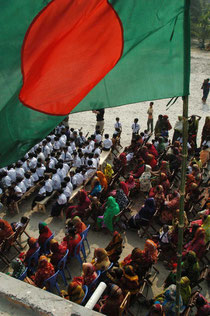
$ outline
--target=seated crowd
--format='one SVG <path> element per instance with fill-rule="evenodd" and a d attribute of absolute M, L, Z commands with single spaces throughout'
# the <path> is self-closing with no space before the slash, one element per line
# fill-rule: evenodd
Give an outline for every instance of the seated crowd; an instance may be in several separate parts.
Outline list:
<path fill-rule="evenodd" d="M 37 196 L 33 199 L 32 208 L 39 201 L 56 190 L 58 197 L 51 210 L 51 216 L 59 216 L 62 212 L 66 217 L 65 235 L 60 243 L 53 238 L 51 238 L 48 251 L 44 253 L 45 243 L 54 234 L 45 223 L 39 223 L 39 239 L 28 238 L 29 249 L 12 262 L 13 271 L 12 276 L 18 279 L 29 264 L 29 258 L 39 249 L 40 256 L 36 269 L 30 269 L 25 281 L 38 287 L 45 288 L 45 281 L 58 270 L 58 264 L 68 251 L 68 260 L 82 250 L 76 246 L 82 241 L 83 232 L 87 229 L 89 221 L 94 231 L 104 230 L 112 233 L 112 239 L 106 248 L 96 248 L 91 262 L 82 264 L 82 274 L 73 278 L 65 291 L 60 291 L 63 297 L 79 304 L 84 303 L 86 285 L 91 291 L 95 280 L 104 272 L 102 279 L 108 287 L 93 309 L 109 316 L 119 315 L 120 307 L 127 294 L 131 295 L 131 305 L 139 296 L 144 282 L 150 285 L 152 267 L 161 260 L 171 271 L 165 281 L 163 292 L 147 302 L 149 310 L 148 315 L 175 315 L 176 303 L 176 276 L 178 235 L 180 170 L 182 158 L 182 137 L 181 130 L 175 129 L 172 144 L 167 133 L 172 128 L 167 116 L 160 115 L 155 127 L 155 138 L 150 141 L 151 134 L 146 131 L 139 134 L 140 127 L 138 121 L 134 120 L 131 144 L 102 170 L 98 170 L 101 148 L 105 150 L 112 142 L 97 143 L 96 137 L 100 131 L 86 140 L 83 135 L 61 125 L 23 159 L 14 166 L 10 166 L 1 171 L 1 180 L 4 192 L 2 202 L 9 206 L 20 197 L 19 193 L 23 194 L 25 183 L 38 182 L 41 186 Z M 208 188 L 209 178 L 204 174 L 210 167 L 209 152 L 209 134 L 202 133 L 201 147 L 197 147 L 196 139 L 197 133 L 196 116 L 189 118 L 188 163 L 185 191 L 184 232 L 184 241 L 182 257 L 182 270 L 180 300 L 180 308 L 183 314 L 190 304 L 197 307 L 197 316 L 210 314 L 210 305 L 202 294 L 198 292 L 192 297 L 194 287 L 198 284 L 204 259 L 210 242 L 210 202 Z M 123 238 L 116 229 L 137 231 L 140 237 L 148 236 L 143 249 L 134 248 L 130 254 L 124 258 L 120 257 L 123 250 Z M 11 226 L 7 221 L 0 219 L 0 243 L 11 235 L 26 220 L 22 217 L 20 223 L 15 223 Z M 77 203 L 68 202 L 73 190 L 94 175 L 88 189 L 84 188 L 79 191 Z M 133 200 L 140 206 L 137 212 L 132 209 Z M 12 181 L 10 171 L 14 171 L 14 177 Z M 209 155 L 202 155 L 205 150 Z M 105 135 L 105 141 L 110 138 Z M 75 173 L 70 167 L 75 167 Z"/>

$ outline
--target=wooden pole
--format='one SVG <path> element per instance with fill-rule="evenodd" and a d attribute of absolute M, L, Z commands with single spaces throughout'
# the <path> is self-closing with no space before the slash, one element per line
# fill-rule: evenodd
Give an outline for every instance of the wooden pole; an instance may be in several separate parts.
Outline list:
<path fill-rule="evenodd" d="M 185 189 L 186 169 L 187 165 L 188 147 L 187 149 L 188 133 L 188 96 L 184 96 L 183 99 L 183 132 L 182 134 L 183 140 L 182 155 L 181 174 L 180 197 L 180 210 L 179 214 L 178 235 L 178 241 L 177 262 L 176 287 L 176 316 L 180 316 L 180 299 L 179 301 L 180 294 L 180 290 L 181 270 L 182 254 L 183 242 L 184 220 L 184 207 Z"/>

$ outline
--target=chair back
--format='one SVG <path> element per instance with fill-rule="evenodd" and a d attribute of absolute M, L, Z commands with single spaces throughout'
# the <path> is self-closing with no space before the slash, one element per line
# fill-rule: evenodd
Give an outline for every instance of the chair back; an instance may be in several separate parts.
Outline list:
<path fill-rule="evenodd" d="M 56 287 L 57 279 L 59 273 L 59 269 L 58 271 L 46 280 L 44 282 L 44 286 L 46 286 L 47 290 L 52 290 L 52 288 Z"/>
<path fill-rule="evenodd" d="M 85 295 L 81 303 L 82 306 L 85 302 L 88 294 L 88 286 L 84 285 L 82 286 L 84 287 L 82 287 L 85 294 Z"/>
<path fill-rule="evenodd" d="M 112 262 L 108 268 L 106 270 L 102 271 L 101 272 L 101 276 L 103 276 L 109 271 L 112 269 L 114 263 Z"/>
<path fill-rule="evenodd" d="M 26 278 L 28 270 L 28 266 L 18 279 L 22 281 Z"/>
<path fill-rule="evenodd" d="M 88 286 L 90 287 L 88 287 L 90 292 L 92 292 L 96 287 L 99 281 L 99 279 L 101 275 L 101 271 L 99 270 L 95 272 L 97 273 L 97 275 L 96 279 Z"/>
<path fill-rule="evenodd" d="M 85 240 L 87 237 L 88 231 L 89 233 L 90 225 L 88 225 L 86 229 L 80 234 L 82 239 L 83 235 Z"/>
<path fill-rule="evenodd" d="M 68 259 L 69 250 L 67 248 L 66 253 L 64 256 L 59 262 L 57 266 L 58 270 L 62 270 L 65 269 L 67 259 Z"/>
<path fill-rule="evenodd" d="M 54 238 L 54 234 L 52 234 L 45 242 L 43 248 L 43 253 L 45 254 L 49 254 L 50 252 L 50 241 Z"/>
<path fill-rule="evenodd" d="M 77 256 L 81 250 L 83 241 L 84 241 L 84 235 L 81 240 L 76 246 L 74 250 L 74 256 Z"/>
<path fill-rule="evenodd" d="M 120 306 L 119 311 L 119 316 L 122 316 L 125 311 L 127 311 L 129 306 L 131 293 L 129 292 L 128 292 L 125 297 Z"/>
<path fill-rule="evenodd" d="M 28 266 L 29 270 L 31 269 L 35 270 L 33 269 L 37 266 L 40 253 L 40 247 L 29 257 L 28 262 Z"/>

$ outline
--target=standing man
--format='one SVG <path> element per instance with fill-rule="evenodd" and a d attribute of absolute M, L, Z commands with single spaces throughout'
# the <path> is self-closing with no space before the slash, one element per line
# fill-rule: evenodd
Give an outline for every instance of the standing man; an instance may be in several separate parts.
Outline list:
<path fill-rule="evenodd" d="M 149 133 L 150 127 L 151 125 L 151 133 L 153 133 L 153 104 L 155 103 L 151 102 L 150 103 L 149 108 L 147 112 L 148 116 L 147 125 L 147 129 Z"/>
<path fill-rule="evenodd" d="M 105 109 L 99 109 L 97 110 L 93 110 L 92 112 L 96 114 L 96 126 L 99 126 L 100 129 L 99 129 L 102 134 L 104 127 L 104 117 Z"/>

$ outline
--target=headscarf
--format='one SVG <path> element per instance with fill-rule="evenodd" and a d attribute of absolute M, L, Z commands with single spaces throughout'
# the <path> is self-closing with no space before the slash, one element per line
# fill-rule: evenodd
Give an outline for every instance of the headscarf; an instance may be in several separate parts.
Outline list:
<path fill-rule="evenodd" d="M 139 289 L 139 280 L 138 276 L 135 272 L 133 267 L 131 265 L 127 265 L 123 270 L 122 287 L 122 289 L 126 292 L 131 292 L 131 294 L 135 294 L 138 293 Z"/>
<path fill-rule="evenodd" d="M 39 230 L 40 234 L 38 240 L 39 245 L 42 246 L 44 245 L 44 243 L 52 234 L 51 230 L 50 230 L 45 222 L 41 222 L 40 224 L 39 222 Z"/>
<path fill-rule="evenodd" d="M 103 219 L 106 226 L 110 231 L 113 231 L 113 217 L 119 213 L 120 212 L 120 208 L 118 204 L 114 198 L 112 197 L 108 197 L 106 205 L 105 214 L 104 212 L 104 217 Z"/>
<path fill-rule="evenodd" d="M 160 168 L 161 172 L 163 172 L 167 174 L 170 173 L 169 162 L 167 161 L 162 161 L 161 164 Z"/>
<path fill-rule="evenodd" d="M 136 263 L 141 264 L 143 259 L 144 251 L 142 251 L 142 250 L 138 248 L 134 248 L 131 254 L 131 260 Z"/>
<path fill-rule="evenodd" d="M 128 186 L 125 182 L 121 181 L 120 184 L 120 185 L 126 196 L 128 196 L 129 192 Z"/>
<path fill-rule="evenodd" d="M 191 294 L 191 292 L 190 281 L 188 277 L 184 276 L 183 278 L 182 276 L 180 283 L 181 287 L 180 291 L 183 301 L 184 305 L 188 305 Z"/>
<path fill-rule="evenodd" d="M 96 248 L 94 252 L 94 258 L 92 262 L 92 264 L 94 264 L 96 270 L 105 270 L 109 267 L 111 263 L 110 263 L 108 255 L 105 249 L 103 248 Z"/>
<path fill-rule="evenodd" d="M 82 234 L 81 233 L 87 228 L 86 226 L 82 221 L 79 216 L 75 216 L 72 220 L 73 223 L 75 228 L 76 228 L 76 233 Z"/>
<path fill-rule="evenodd" d="M 126 152 L 125 154 L 124 152 L 120 154 L 119 157 L 120 160 L 122 164 L 122 166 L 126 166 L 127 162 L 126 156 Z"/>
<path fill-rule="evenodd" d="M 0 219 L 0 229 L 1 227 L 0 234 L 0 241 L 3 241 L 3 239 L 7 238 L 13 234 L 14 232 L 11 226 L 6 220 Z"/>
<path fill-rule="evenodd" d="M 204 220 L 202 225 L 201 226 L 205 231 L 205 241 L 206 243 L 210 241 L 210 216 L 209 214 L 205 220 Z"/>
<path fill-rule="evenodd" d="M 97 278 L 97 272 L 96 274 L 94 266 L 90 263 L 84 263 L 82 264 L 83 276 L 84 284 L 88 286 Z"/>
<path fill-rule="evenodd" d="M 97 176 L 99 180 L 101 185 L 104 189 L 105 190 L 107 190 L 108 186 L 107 180 L 103 172 L 101 171 L 97 171 Z"/>
<path fill-rule="evenodd" d="M 16 278 L 17 279 L 25 272 L 26 268 L 25 266 L 19 258 L 15 258 L 17 259 L 12 260 L 11 265 L 13 269 L 12 277 Z"/>
<path fill-rule="evenodd" d="M 155 304 L 151 307 L 149 315 L 150 316 L 151 313 L 155 312 L 157 315 L 162 316 L 163 314 L 163 307 L 159 304 Z"/>
<path fill-rule="evenodd" d="M 158 255 L 157 244 L 153 241 L 149 239 L 147 239 L 145 243 L 144 249 L 145 255 L 149 260 L 151 258 L 154 263 L 156 263 L 158 258 Z"/>
<path fill-rule="evenodd" d="M 154 198 L 148 198 L 148 200 L 147 198 L 143 207 L 142 207 L 139 213 L 140 217 L 147 219 L 150 219 L 153 214 L 155 213 L 156 209 L 155 201 Z"/>
<path fill-rule="evenodd" d="M 86 191 L 82 189 L 81 191 L 80 189 L 79 198 L 79 204 L 83 204 L 86 200 L 88 196 L 87 197 L 87 192 Z"/>
<path fill-rule="evenodd" d="M 42 288 L 44 284 L 45 279 L 46 280 L 54 274 L 55 272 L 53 265 L 49 262 L 48 263 L 48 258 L 45 256 L 40 256 L 38 264 L 38 268 L 36 273 L 34 279 L 35 284 L 39 287 Z"/>
<path fill-rule="evenodd" d="M 199 239 L 204 240 L 205 238 L 205 230 L 201 227 L 199 227 L 196 231 L 195 236 L 193 240 L 194 241 L 198 240 Z"/>
<path fill-rule="evenodd" d="M 167 175 L 165 173 L 161 172 L 160 177 L 161 182 L 168 180 L 167 179 Z"/>
<path fill-rule="evenodd" d="M 118 204 L 120 208 L 121 211 L 123 209 L 128 205 L 129 201 L 127 197 L 122 189 L 117 189 L 116 192 L 115 199 Z"/>
<path fill-rule="evenodd" d="M 164 301 L 162 304 L 163 307 L 166 312 L 166 315 L 171 312 L 174 313 L 175 313 L 176 305 L 176 285 L 173 284 L 169 286 L 164 293 L 165 300 Z M 182 298 L 180 294 L 180 300 L 179 298 L 180 304 L 180 312 L 183 312 L 184 308 Z"/>
<path fill-rule="evenodd" d="M 104 171 L 105 176 L 108 182 L 109 182 L 112 177 L 112 176 L 114 173 L 114 172 L 111 165 L 109 164 L 107 164 Z"/>
<path fill-rule="evenodd" d="M 85 295 L 84 291 L 83 291 L 82 287 L 75 282 L 70 282 L 68 288 L 68 292 L 69 300 L 75 303 L 80 304 L 81 304 L 82 301 Z"/>
<path fill-rule="evenodd" d="M 133 176 L 131 175 L 130 175 L 128 180 L 126 182 L 127 185 L 129 190 L 130 190 L 134 188 L 135 188 L 135 181 Z"/>
<path fill-rule="evenodd" d="M 30 248 L 37 248 L 38 244 L 37 239 L 36 239 L 32 237 L 31 236 L 28 240 L 28 244 Z"/>
<path fill-rule="evenodd" d="M 47 230 L 48 226 L 47 228 L 47 223 L 44 222 L 40 222 L 39 225 L 39 232 L 41 233 Z"/>

